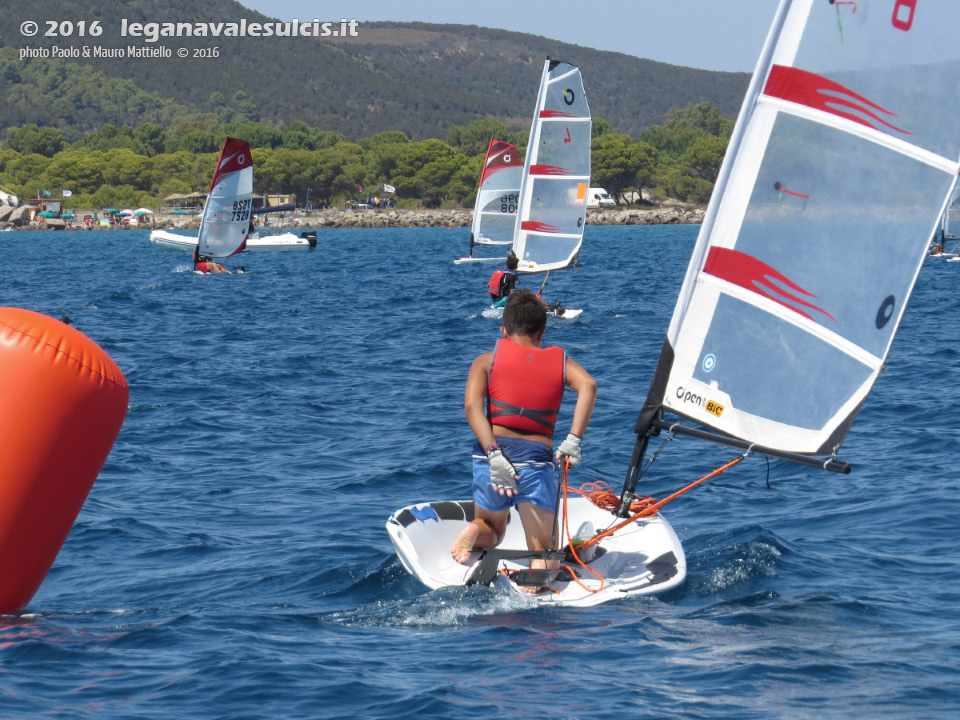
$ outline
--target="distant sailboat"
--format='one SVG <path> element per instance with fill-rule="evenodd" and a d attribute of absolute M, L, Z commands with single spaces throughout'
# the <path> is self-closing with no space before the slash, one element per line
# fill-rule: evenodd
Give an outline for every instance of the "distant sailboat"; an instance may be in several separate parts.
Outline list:
<path fill-rule="evenodd" d="M 518 273 L 522 275 L 570 268 L 576 266 L 583 239 L 591 165 L 592 120 L 579 68 L 568 63 L 548 58 L 544 64 L 520 185 L 519 204 L 513 238 L 513 250 L 519 259 Z M 551 314 L 573 320 L 582 313 L 582 309 L 558 308 Z M 500 309 L 489 308 L 483 315 L 500 316 Z"/>
<path fill-rule="evenodd" d="M 947 258 L 953 261 L 957 256 L 958 242 L 960 238 L 955 233 L 955 228 L 960 227 L 960 188 L 956 188 L 942 217 L 939 241 L 939 252 L 931 251 L 930 256 L 935 257 Z M 948 240 L 956 243 L 950 247 L 953 252 L 947 252 L 946 244 Z"/>
<path fill-rule="evenodd" d="M 534 273 L 568 268 L 576 263 L 583 239 L 591 165 L 591 135 L 592 121 L 579 68 L 564 62 L 549 59 L 545 61 L 520 187 L 520 206 L 514 236 L 514 250 L 520 261 L 518 270 L 522 273 Z"/>
<path fill-rule="evenodd" d="M 158 246 L 193 251 L 199 247 L 199 254 L 214 257 L 225 257 L 242 251 L 309 250 L 316 246 L 316 233 L 304 231 L 299 238 L 291 232 L 277 235 L 261 235 L 257 232 L 249 232 L 252 215 L 285 211 L 295 208 L 292 204 L 283 206 L 252 209 L 253 169 L 249 145 L 244 141 L 227 137 L 223 143 L 202 215 L 199 235 L 194 237 L 164 230 L 151 231 L 150 241 Z"/>
<path fill-rule="evenodd" d="M 198 238 L 199 255 L 222 259 L 241 251 L 248 235 L 251 217 L 253 185 L 253 168 L 249 145 L 244 141 L 227 137 L 222 146 L 203 212 Z"/>
<path fill-rule="evenodd" d="M 510 246 L 513 242 L 523 165 L 516 147 L 504 141 L 492 139 L 489 143 L 477 191 L 470 241 L 470 256 L 456 259 L 455 264 L 475 262 L 504 262 L 504 257 L 476 257 L 474 253 L 476 245 Z"/>
<path fill-rule="evenodd" d="M 635 426 L 637 437 L 620 500 L 610 512 L 579 496 L 565 507 L 569 524 L 559 523 L 559 549 L 536 553 L 525 550 L 518 516 L 513 517 L 501 547 L 480 549 L 469 568 L 454 562 L 446 549 L 473 514 L 471 501 L 420 503 L 394 512 L 386 527 L 404 566 L 429 587 L 476 583 L 525 584 L 530 559 L 565 561 L 566 572 L 550 582 L 552 592 L 535 596 L 536 602 L 581 605 L 666 590 L 682 582 L 687 569 L 682 547 L 658 509 L 678 495 L 755 454 L 838 472 L 851 468 L 835 456 L 882 369 L 932 237 L 951 197 L 960 167 L 960 113 L 944 107 L 938 88 L 949 87 L 960 66 L 960 47 L 938 45 L 941 29 L 960 27 L 960 4 L 950 0 L 898 1 L 867 14 L 863 1 L 854 21 L 852 6 L 807 0 L 782 0 L 740 113 L 674 311 L 647 397 Z M 658 503 L 635 495 L 650 439 L 662 433 L 690 436 L 737 450 L 737 457 Z M 568 528 L 588 519 L 599 532 L 577 548 Z M 582 551 L 594 545 L 596 557 L 583 561 Z"/>

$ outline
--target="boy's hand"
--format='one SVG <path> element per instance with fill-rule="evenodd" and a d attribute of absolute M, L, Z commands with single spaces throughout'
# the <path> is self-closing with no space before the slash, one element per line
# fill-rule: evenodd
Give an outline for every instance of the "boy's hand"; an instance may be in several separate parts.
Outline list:
<path fill-rule="evenodd" d="M 503 453 L 501 449 L 497 448 L 487 453 L 487 458 L 490 465 L 490 474 L 492 486 L 502 495 L 510 497 L 517 493 L 517 487 L 516 480 L 519 479 L 516 470 L 512 464 Z"/>
<path fill-rule="evenodd" d="M 572 467 L 579 463 L 582 459 L 581 442 L 582 438 L 570 433 L 559 447 L 556 454 L 556 458 L 559 463 L 561 456 L 567 456 L 569 459 L 569 466 Z"/>

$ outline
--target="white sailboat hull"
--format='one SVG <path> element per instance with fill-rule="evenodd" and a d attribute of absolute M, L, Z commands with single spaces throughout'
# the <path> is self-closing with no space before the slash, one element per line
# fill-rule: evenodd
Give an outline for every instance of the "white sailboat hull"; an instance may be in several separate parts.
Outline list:
<path fill-rule="evenodd" d="M 462 257 L 454 260 L 454 264 L 458 265 L 462 264 L 479 263 L 505 263 L 506 257 Z"/>
<path fill-rule="evenodd" d="M 573 580 L 565 573 L 551 584 L 551 591 L 529 596 L 539 603 L 570 606 L 590 606 L 630 596 L 659 594 L 684 583 L 686 575 L 686 560 L 680 541 L 669 523 L 660 514 L 636 521 L 600 542 L 596 557 L 587 565 L 603 578 L 602 582 L 596 575 L 572 562 L 562 564 L 575 573 L 582 585 Z M 473 501 L 447 501 L 412 505 L 397 511 L 387 520 L 386 529 L 404 567 L 429 589 L 465 585 L 480 557 L 480 551 L 473 552 L 469 564 L 460 564 L 453 560 L 448 549 L 473 515 Z M 574 533 L 588 519 L 598 531 L 624 520 L 584 498 L 577 496 L 569 500 L 569 528 Z M 511 512 L 505 537 L 499 548 L 523 550 L 526 546 L 519 514 L 514 507 Z M 507 571 L 527 569 L 527 560 L 501 560 L 501 567 Z M 527 594 L 501 572 L 496 582 L 520 593 Z M 567 538 L 562 528 L 560 537 Z"/>
<path fill-rule="evenodd" d="M 276 235 L 254 236 L 248 238 L 244 252 L 298 250 L 311 250 L 311 244 L 307 238 L 299 237 L 292 233 L 288 232 Z M 150 236 L 150 241 L 157 246 L 181 250 L 192 251 L 197 247 L 197 237 L 183 235 L 165 230 L 152 230 Z"/>
<path fill-rule="evenodd" d="M 554 317 L 569 320 L 575 319 L 582 314 L 583 309 L 565 308 L 560 314 L 555 311 L 548 311 L 548 317 Z M 496 307 L 492 305 L 482 311 L 482 316 L 491 319 L 501 319 L 503 315 L 503 307 Z"/>

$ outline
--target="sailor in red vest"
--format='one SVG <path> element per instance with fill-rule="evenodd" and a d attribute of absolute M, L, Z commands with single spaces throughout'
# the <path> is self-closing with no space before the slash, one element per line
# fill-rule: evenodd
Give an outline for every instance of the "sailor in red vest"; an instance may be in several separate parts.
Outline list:
<path fill-rule="evenodd" d="M 230 274 L 230 271 L 223 265 L 214 261 L 209 257 L 199 255 L 199 245 L 194 251 L 193 258 L 195 272 L 196 271 L 207 274 L 212 273 L 225 273 Z"/>
<path fill-rule="evenodd" d="M 515 289 L 518 278 L 517 268 L 519 263 L 517 255 L 511 250 L 507 253 L 506 266 L 506 270 L 501 269 L 494 272 L 491 277 L 488 283 L 488 291 L 495 307 L 503 307 L 512 291 Z"/>
<path fill-rule="evenodd" d="M 453 542 L 451 553 L 456 562 L 467 563 L 474 548 L 497 546 L 503 539 L 510 507 L 517 505 L 530 550 L 548 550 L 554 526 L 558 484 L 553 462 L 567 456 L 571 466 L 581 461 L 581 440 L 593 411 L 597 390 L 595 380 L 559 347 L 540 347 L 547 322 L 545 304 L 530 290 L 522 289 L 512 292 L 504 309 L 502 335 L 494 351 L 476 357 L 470 369 L 465 394 L 466 417 L 478 441 L 473 452 L 475 517 Z M 570 430 L 554 456 L 552 438 L 565 387 L 574 390 L 578 395 Z M 542 559 L 530 562 L 533 569 L 546 567 Z"/>

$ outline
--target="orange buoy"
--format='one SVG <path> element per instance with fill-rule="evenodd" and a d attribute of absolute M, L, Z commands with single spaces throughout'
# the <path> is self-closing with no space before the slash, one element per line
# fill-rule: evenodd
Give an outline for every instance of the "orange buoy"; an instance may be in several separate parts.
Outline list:
<path fill-rule="evenodd" d="M 123 373 L 109 355 L 88 337 L 63 322 L 29 310 L 0 307 L 0 511 L 0 614 L 23 609 L 38 589 L 56 557 L 116 439 L 127 411 L 129 392 Z"/>

